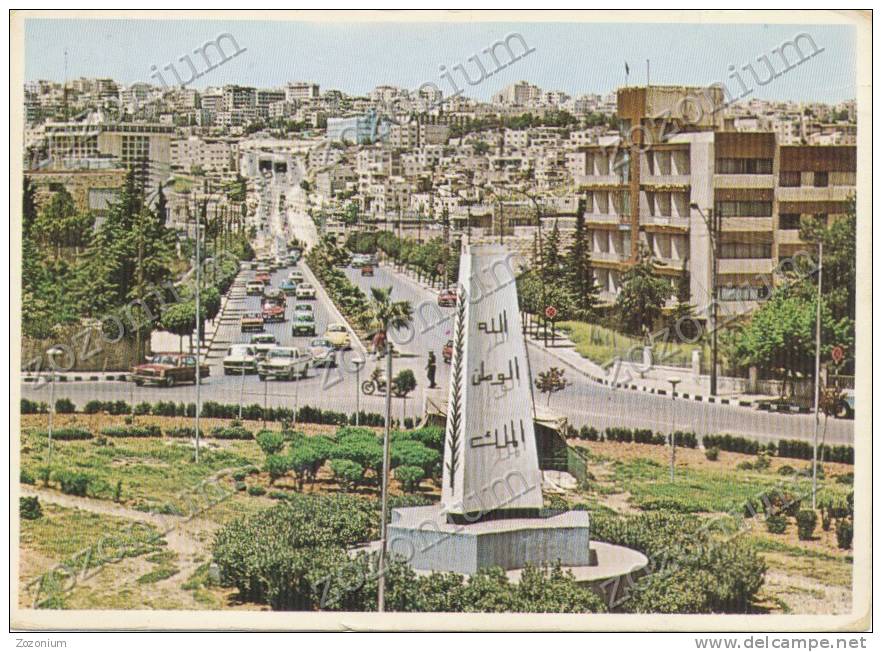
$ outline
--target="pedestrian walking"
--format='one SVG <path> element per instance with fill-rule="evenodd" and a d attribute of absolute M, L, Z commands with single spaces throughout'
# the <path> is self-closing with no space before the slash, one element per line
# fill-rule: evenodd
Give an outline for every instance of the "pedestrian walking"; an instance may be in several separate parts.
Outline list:
<path fill-rule="evenodd" d="M 433 351 L 428 352 L 428 359 L 426 368 L 427 376 L 429 384 L 429 388 L 435 388 L 436 386 L 435 377 L 437 364 L 435 355 Z"/>

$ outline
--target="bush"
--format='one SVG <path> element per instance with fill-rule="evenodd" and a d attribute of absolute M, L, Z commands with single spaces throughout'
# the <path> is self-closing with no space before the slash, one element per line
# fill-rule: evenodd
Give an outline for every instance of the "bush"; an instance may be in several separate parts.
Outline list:
<path fill-rule="evenodd" d="M 797 472 L 792 466 L 788 465 L 782 465 L 778 470 L 779 475 L 791 476 L 796 474 Z"/>
<path fill-rule="evenodd" d="M 776 514 L 767 516 L 766 521 L 767 530 L 773 534 L 782 534 L 786 531 L 787 523 L 787 519 L 784 515 Z"/>
<path fill-rule="evenodd" d="M 425 476 L 424 470 L 418 466 L 403 465 L 396 468 L 394 471 L 395 478 L 400 482 L 405 492 L 411 493 L 418 490 L 420 482 Z"/>
<path fill-rule="evenodd" d="M 600 432 L 596 428 L 589 426 L 583 425 L 580 429 L 578 435 L 579 439 L 590 441 L 599 441 L 600 436 Z"/>
<path fill-rule="evenodd" d="M 54 479 L 59 483 L 61 491 L 65 494 L 83 497 L 87 495 L 88 488 L 91 482 L 91 477 L 83 473 L 67 471 L 59 471 L 54 474 Z"/>
<path fill-rule="evenodd" d="M 298 488 L 302 490 L 303 486 L 306 481 L 314 482 L 319 470 L 326 460 L 333 445 L 329 442 L 317 442 L 307 439 L 292 446 L 289 458 L 290 469 L 294 472 L 298 482 Z"/>
<path fill-rule="evenodd" d="M 285 445 L 285 438 L 281 433 L 267 430 L 263 430 L 257 433 L 256 440 L 258 445 L 264 454 L 268 456 L 279 453 Z"/>
<path fill-rule="evenodd" d="M 810 442 L 798 440 L 783 440 L 778 443 L 778 456 L 782 457 L 808 460 L 812 459 L 813 452 L 813 448 Z M 852 446 L 834 446 L 822 445 L 818 447 L 818 459 L 824 461 L 850 464 L 854 464 L 854 450 Z"/>
<path fill-rule="evenodd" d="M 19 513 L 21 518 L 28 520 L 36 520 L 42 517 L 43 513 L 39 500 L 36 496 L 21 496 L 19 503 Z"/>
<path fill-rule="evenodd" d="M 754 470 L 754 463 L 746 460 L 738 463 L 736 466 L 736 470 Z"/>
<path fill-rule="evenodd" d="M 347 437 L 340 443 L 334 447 L 329 457 L 339 460 L 349 460 L 356 463 L 365 470 L 369 469 L 374 472 L 375 476 L 379 476 L 383 460 L 383 448 L 377 439 L 371 435 L 372 439 Z"/>
<path fill-rule="evenodd" d="M 23 484 L 33 485 L 37 483 L 36 482 L 34 476 L 27 470 L 22 468 L 20 471 L 20 483 Z"/>
<path fill-rule="evenodd" d="M 263 486 L 257 485 L 253 485 L 249 487 L 247 491 L 249 495 L 254 496 L 262 496 L 266 494 L 266 490 Z"/>
<path fill-rule="evenodd" d="M 840 549 L 846 550 L 851 548 L 853 537 L 853 523 L 849 520 L 844 519 L 838 521 L 836 527 L 837 544 Z"/>
<path fill-rule="evenodd" d="M 392 443 L 390 454 L 392 466 L 409 466 L 421 468 L 425 477 L 433 477 L 440 471 L 441 459 L 440 453 L 423 445 L 419 442 L 406 440 Z"/>
<path fill-rule="evenodd" d="M 45 403 L 34 401 L 23 398 L 20 401 L 20 414 L 39 414 L 48 412 L 48 409 Z"/>
<path fill-rule="evenodd" d="M 350 491 L 356 487 L 363 479 L 364 473 L 364 468 L 361 464 L 349 459 L 332 459 L 329 463 L 335 479 L 344 491 Z"/>
<path fill-rule="evenodd" d="M 852 485 L 854 482 L 854 476 L 853 472 L 846 473 L 836 476 L 835 481 L 840 484 L 847 484 Z"/>
<path fill-rule="evenodd" d="M 281 455 L 276 454 L 267 456 L 264 469 L 270 474 L 270 484 L 273 484 L 277 479 L 286 475 L 290 468 L 290 462 L 288 457 Z"/>
<path fill-rule="evenodd" d="M 109 437 L 134 438 L 157 437 L 162 435 L 160 426 L 155 424 L 149 425 L 138 425 L 116 426 L 105 427 L 100 431 L 102 435 Z"/>
<path fill-rule="evenodd" d="M 55 412 L 59 414 L 71 414 L 76 412 L 76 406 L 72 401 L 67 398 L 61 398 L 56 400 L 55 407 Z"/>
<path fill-rule="evenodd" d="M 152 405 L 148 402 L 141 402 L 136 405 L 134 409 L 134 415 L 147 415 L 151 414 Z"/>
<path fill-rule="evenodd" d="M 758 454 L 760 450 L 760 446 L 759 442 L 742 437 L 725 434 L 703 436 L 702 441 L 705 448 L 714 447 L 718 448 L 722 451 L 743 453 L 753 455 Z"/>
<path fill-rule="evenodd" d="M 53 441 L 63 441 L 86 440 L 91 439 L 93 436 L 91 432 L 84 428 L 69 426 L 68 427 L 54 428 L 52 434 Z M 48 438 L 48 431 L 39 431 L 38 435 Z"/>
<path fill-rule="evenodd" d="M 799 540 L 811 540 L 817 524 L 817 516 L 814 510 L 800 510 L 796 516 L 796 520 L 798 531 Z"/>
<path fill-rule="evenodd" d="M 706 449 L 705 454 L 707 461 L 717 461 L 719 457 L 720 449 L 714 446 Z"/>
<path fill-rule="evenodd" d="M 757 457 L 753 465 L 753 469 L 759 471 L 765 470 L 769 468 L 771 464 L 769 457 L 765 454 L 761 453 Z"/>
<path fill-rule="evenodd" d="M 242 426 L 231 426 L 227 427 L 219 426 L 211 429 L 211 437 L 219 439 L 238 440 L 249 440 L 254 438 L 253 433 Z"/>
<path fill-rule="evenodd" d="M 674 431 L 674 436 L 675 446 L 693 449 L 698 448 L 698 436 L 693 432 Z"/>
<path fill-rule="evenodd" d="M 196 431 L 195 427 L 189 426 L 173 426 L 165 430 L 165 436 L 172 438 L 183 438 L 194 439 L 196 435 Z M 200 429 L 200 437 L 204 437 L 205 433 Z"/>

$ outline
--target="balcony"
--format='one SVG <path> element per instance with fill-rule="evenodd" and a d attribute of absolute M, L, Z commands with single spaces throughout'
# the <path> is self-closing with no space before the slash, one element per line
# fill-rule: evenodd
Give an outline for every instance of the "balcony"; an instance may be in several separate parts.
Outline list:
<path fill-rule="evenodd" d="M 691 175 L 687 174 L 647 174 L 641 177 L 641 184 L 655 186 L 688 187 L 691 183 Z"/>
<path fill-rule="evenodd" d="M 799 236 L 799 230 L 791 229 L 779 230 L 777 233 L 777 240 L 779 245 L 801 245 L 806 244 Z"/>
<path fill-rule="evenodd" d="M 603 251 L 591 251 L 589 254 L 593 262 L 599 262 L 620 263 L 625 262 L 629 259 L 627 255 L 615 252 Z"/>
<path fill-rule="evenodd" d="M 771 174 L 714 174 L 714 186 L 717 188 L 736 188 L 759 189 L 770 189 L 775 187 L 775 177 Z"/>
<path fill-rule="evenodd" d="M 721 231 L 746 232 L 771 231 L 773 227 L 773 217 L 748 217 L 738 216 L 736 217 L 725 217 L 721 218 Z"/>
<path fill-rule="evenodd" d="M 690 217 L 654 215 L 641 214 L 640 219 L 640 225 L 650 227 L 664 227 L 684 230 L 688 230 L 690 226 Z"/>
<path fill-rule="evenodd" d="M 809 202 L 813 201 L 836 202 L 843 202 L 848 200 L 850 196 L 855 193 L 855 188 L 850 186 L 829 186 L 825 187 L 803 186 L 796 187 L 780 187 L 776 188 L 775 195 L 778 200 L 784 202 Z"/>
<path fill-rule="evenodd" d="M 770 274 L 774 268 L 774 261 L 770 258 L 748 259 L 724 259 L 718 260 L 718 270 L 719 274 Z"/>
<path fill-rule="evenodd" d="M 586 223 L 601 224 L 614 224 L 618 225 L 630 223 L 630 215 L 611 213 L 585 213 L 585 219 Z"/>
<path fill-rule="evenodd" d="M 575 185 L 580 188 L 605 187 L 615 186 L 620 188 L 628 183 L 619 174 L 600 174 L 596 175 L 592 174 L 588 175 L 576 174 L 574 178 Z"/>

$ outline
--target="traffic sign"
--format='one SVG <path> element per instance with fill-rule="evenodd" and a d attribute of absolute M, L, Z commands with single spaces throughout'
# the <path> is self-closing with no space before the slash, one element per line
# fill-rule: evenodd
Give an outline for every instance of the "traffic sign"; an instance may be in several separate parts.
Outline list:
<path fill-rule="evenodd" d="M 545 308 L 545 316 L 549 319 L 553 319 L 557 316 L 558 312 L 555 306 L 550 305 Z"/>
<path fill-rule="evenodd" d="M 834 362 L 839 363 L 844 359 L 844 352 L 843 347 L 837 345 L 832 348 L 831 356 Z"/>

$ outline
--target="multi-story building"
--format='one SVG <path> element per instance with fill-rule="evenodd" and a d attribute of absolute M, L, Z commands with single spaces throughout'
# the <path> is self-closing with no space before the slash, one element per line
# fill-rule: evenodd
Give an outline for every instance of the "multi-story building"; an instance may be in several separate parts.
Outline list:
<path fill-rule="evenodd" d="M 238 157 L 236 143 L 221 139 L 207 139 L 194 136 L 183 139 L 171 140 L 170 155 L 171 164 L 173 168 L 189 172 L 195 168 L 211 173 L 220 173 L 234 171 Z"/>
<path fill-rule="evenodd" d="M 285 100 L 289 102 L 300 102 L 318 99 L 320 95 L 320 88 L 318 84 L 306 82 L 290 82 L 286 85 L 285 92 Z"/>
<path fill-rule="evenodd" d="M 326 137 L 330 142 L 344 142 L 358 144 L 365 144 L 374 142 L 378 137 L 379 126 L 375 112 L 370 111 L 365 114 L 341 118 L 328 118 Z"/>
<path fill-rule="evenodd" d="M 688 273 L 691 301 L 700 314 L 713 301 L 713 255 L 711 229 L 719 223 L 716 292 L 722 313 L 749 312 L 768 296 L 781 263 L 799 251 L 811 252 L 811 246 L 798 239 L 800 217 L 819 214 L 830 220 L 846 212 L 855 187 L 856 151 L 854 146 L 784 145 L 776 132 L 724 131 L 721 117 L 722 95 L 707 89 L 660 87 L 620 89 L 618 113 L 626 139 L 600 139 L 598 143 L 580 147 L 566 156 L 566 166 L 584 199 L 586 223 L 590 233 L 596 277 L 606 299 L 612 300 L 621 288 L 621 274 L 634 264 L 642 245 L 651 253 L 657 272 L 674 280 Z"/>
<path fill-rule="evenodd" d="M 271 105 L 280 102 L 286 101 L 286 91 L 279 89 L 257 89 L 255 92 L 255 105 L 258 117 L 264 118 L 269 117 L 270 109 Z"/>
<path fill-rule="evenodd" d="M 521 81 L 514 84 L 509 85 L 494 95 L 491 101 L 495 104 L 514 106 L 525 106 L 530 103 L 537 102 L 542 94 L 542 89 L 525 81 Z"/>

